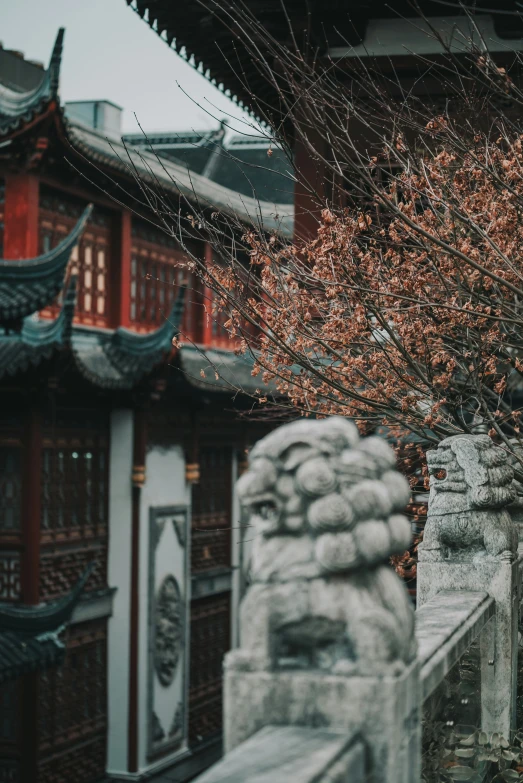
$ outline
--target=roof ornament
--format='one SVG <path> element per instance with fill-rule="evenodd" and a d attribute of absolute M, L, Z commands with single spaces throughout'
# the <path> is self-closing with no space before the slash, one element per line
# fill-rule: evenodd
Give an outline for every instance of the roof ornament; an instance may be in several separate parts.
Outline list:
<path fill-rule="evenodd" d="M 96 564 L 93 560 L 86 568 L 79 578 L 75 585 L 67 595 L 54 602 L 38 606 L 22 606 L 14 604 L 0 604 L 0 632 L 13 631 L 41 636 L 42 634 L 52 632 L 69 621 L 89 578 L 96 568 Z"/>
<path fill-rule="evenodd" d="M 58 98 L 61 61 L 63 49 L 63 43 L 65 32 L 65 28 L 61 27 L 58 31 L 53 48 L 48 67 L 47 72 L 49 75 L 49 80 L 50 98 Z"/>
<path fill-rule="evenodd" d="M 0 132 L 7 133 L 23 121 L 27 121 L 40 112 L 48 105 L 50 101 L 58 97 L 60 69 L 65 29 L 60 27 L 57 34 L 47 70 L 44 73 L 40 84 L 35 88 L 21 92 L 16 91 L 0 83 Z"/>

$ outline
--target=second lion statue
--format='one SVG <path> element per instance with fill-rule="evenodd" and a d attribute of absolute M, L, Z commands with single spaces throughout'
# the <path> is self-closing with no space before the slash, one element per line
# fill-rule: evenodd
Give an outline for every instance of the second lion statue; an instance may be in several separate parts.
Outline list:
<path fill-rule="evenodd" d="M 507 508 L 515 503 L 517 497 L 514 482 L 514 474 L 509 454 L 494 443 L 488 435 L 472 435 L 465 434 L 450 437 L 440 442 L 438 448 L 427 452 L 427 461 L 430 477 L 430 496 L 423 543 L 419 548 L 419 560 L 424 561 L 480 561 L 484 558 L 500 558 L 510 562 L 516 557 L 518 533 Z"/>

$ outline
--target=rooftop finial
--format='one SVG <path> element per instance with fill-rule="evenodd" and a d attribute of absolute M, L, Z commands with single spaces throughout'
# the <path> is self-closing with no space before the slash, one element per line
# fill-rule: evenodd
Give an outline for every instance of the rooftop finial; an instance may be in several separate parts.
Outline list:
<path fill-rule="evenodd" d="M 54 98 L 58 97 L 61 60 L 62 56 L 65 28 L 61 27 L 58 31 L 53 48 L 48 67 L 50 92 L 50 97 Z"/>

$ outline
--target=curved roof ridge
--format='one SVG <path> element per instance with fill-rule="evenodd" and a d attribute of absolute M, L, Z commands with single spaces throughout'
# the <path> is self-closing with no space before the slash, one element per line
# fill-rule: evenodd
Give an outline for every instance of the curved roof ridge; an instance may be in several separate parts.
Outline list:
<path fill-rule="evenodd" d="M 23 606 L 11 604 L 0 604 L 0 631 L 14 631 L 39 636 L 59 629 L 70 620 L 72 613 L 96 564 L 93 560 L 86 568 L 75 585 L 67 595 L 51 603 L 38 606 Z"/>
<path fill-rule="evenodd" d="M 89 204 L 84 210 L 75 226 L 67 236 L 54 248 L 39 256 L 33 258 L 16 260 L 8 259 L 0 259 L 0 283 L 5 279 L 19 280 L 21 276 L 27 281 L 46 273 L 52 272 L 64 262 L 64 255 L 71 252 L 78 241 L 91 214 L 93 206 Z"/>
<path fill-rule="evenodd" d="M 173 337 L 179 333 L 184 311 L 186 291 L 187 287 L 185 283 L 180 287 L 170 312 L 161 326 L 155 330 L 146 334 L 141 334 L 124 327 L 118 327 L 112 335 L 111 342 L 114 349 L 135 356 L 150 355 L 151 351 L 166 351 L 171 349 Z"/>
<path fill-rule="evenodd" d="M 30 316 L 24 319 L 20 335 L 22 342 L 35 347 L 52 343 L 63 345 L 70 341 L 72 333 L 72 327 L 77 295 L 78 275 L 71 275 L 64 292 L 63 303 L 60 312 L 56 318 L 52 320 L 45 319 L 35 320 Z"/>
<path fill-rule="evenodd" d="M 59 28 L 53 48 L 48 67 L 43 75 L 42 80 L 38 86 L 30 90 L 19 92 L 0 84 L 0 116 L 9 119 L 16 118 L 31 111 L 58 96 L 61 60 L 65 28 Z"/>
<path fill-rule="evenodd" d="M 181 286 L 169 316 L 159 328 L 149 334 L 142 334 L 120 327 L 109 336 L 93 335 L 90 339 L 79 342 L 72 348 L 77 368 L 84 377 L 96 386 L 104 388 L 121 389 L 131 389 L 160 362 L 165 354 L 171 350 L 173 338 L 179 333 L 183 315 L 186 286 Z"/>
<path fill-rule="evenodd" d="M 63 287 L 65 274 L 72 250 L 78 242 L 92 210 L 92 205 L 88 205 L 82 214 L 73 230 L 53 249 L 35 258 L 20 260 L 0 260 L 0 323 L 9 323 L 25 317 L 51 304 Z"/>

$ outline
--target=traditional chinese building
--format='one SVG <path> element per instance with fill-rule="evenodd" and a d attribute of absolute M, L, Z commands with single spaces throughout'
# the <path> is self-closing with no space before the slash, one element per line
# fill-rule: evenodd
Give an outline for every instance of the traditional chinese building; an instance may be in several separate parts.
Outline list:
<path fill-rule="evenodd" d="M 274 140 L 271 133 L 265 136 L 249 132 L 227 136 L 223 122 L 217 130 L 197 132 L 127 134 L 123 136 L 123 141 L 137 147 L 153 151 L 159 156 L 176 162 L 194 172 L 202 175 L 233 191 L 266 203 L 275 203 L 288 206 L 294 202 L 294 172 L 291 161 L 284 151 Z"/>
<path fill-rule="evenodd" d="M 414 6 L 409 0 L 372 0 L 268 0 L 262 4 L 255 0 L 244 0 L 240 13 L 249 14 L 277 45 L 299 47 L 305 57 L 335 64 L 336 68 L 329 71 L 331 79 L 340 79 L 349 92 L 360 63 L 383 76 L 379 88 L 390 90 L 393 97 L 402 100 L 409 94 L 441 111 L 448 105 L 449 91 L 448 72 L 444 77 L 432 67 L 446 51 L 441 41 L 446 40 L 455 58 L 463 56 L 464 42 L 473 39 L 479 47 L 487 46 L 499 65 L 509 69 L 515 64 L 514 52 L 523 51 L 523 21 L 516 0 L 500 0 L 496 5 L 487 0 L 465 3 L 442 0 L 422 0 Z M 260 117 L 276 130 L 284 130 L 287 140 L 294 141 L 293 155 L 296 178 L 294 194 L 295 215 L 294 230 L 297 238 L 310 237 L 317 231 L 320 210 L 318 204 L 332 196 L 332 175 L 328 174 L 322 159 L 329 158 L 328 135 L 323 127 L 312 128 L 309 121 L 303 122 L 298 104 L 290 116 L 278 90 L 278 79 L 268 78 L 264 66 L 277 74 L 282 73 L 277 52 L 268 49 L 262 35 L 256 42 L 259 54 L 252 56 L 253 36 L 245 32 L 234 3 L 194 0 L 183 5 L 165 0 L 125 0 L 164 41 L 253 116 Z M 293 131 L 300 124 L 309 143 Z M 362 146 L 368 148 L 369 142 L 361 128 Z M 419 11 L 428 21 L 420 20 Z"/>
<path fill-rule="evenodd" d="M 6 49 L 0 56 L 0 601 L 13 607 L 50 607 L 69 593 L 90 562 L 97 564 L 69 620 L 62 665 L 39 672 L 36 666 L 0 689 L 0 782 L 9 783 L 95 783 L 106 778 L 137 781 L 175 765 L 180 780 L 187 779 L 218 757 L 221 737 L 221 665 L 224 652 L 235 642 L 239 552 L 233 484 L 244 449 L 264 432 L 263 424 L 247 423 L 238 413 L 253 406 L 248 394 L 258 389 L 248 359 L 234 355 L 224 324 L 226 313 L 211 318 L 210 294 L 186 267 L 184 253 L 172 238 L 158 229 L 143 197 L 143 186 L 162 189 L 176 212 L 196 198 L 203 209 L 234 213 L 247 223 L 260 207 L 255 201 L 175 161 L 124 146 L 120 139 L 119 108 L 107 101 L 77 104 L 66 114 L 58 93 L 63 37 L 60 30 L 47 70 Z M 267 228 L 276 226 L 275 213 L 290 214 L 289 208 L 262 202 L 262 215 Z M 191 251 L 207 259 L 211 250 L 204 239 L 194 239 Z M 181 338 L 181 347 L 173 348 L 174 336 Z"/>

